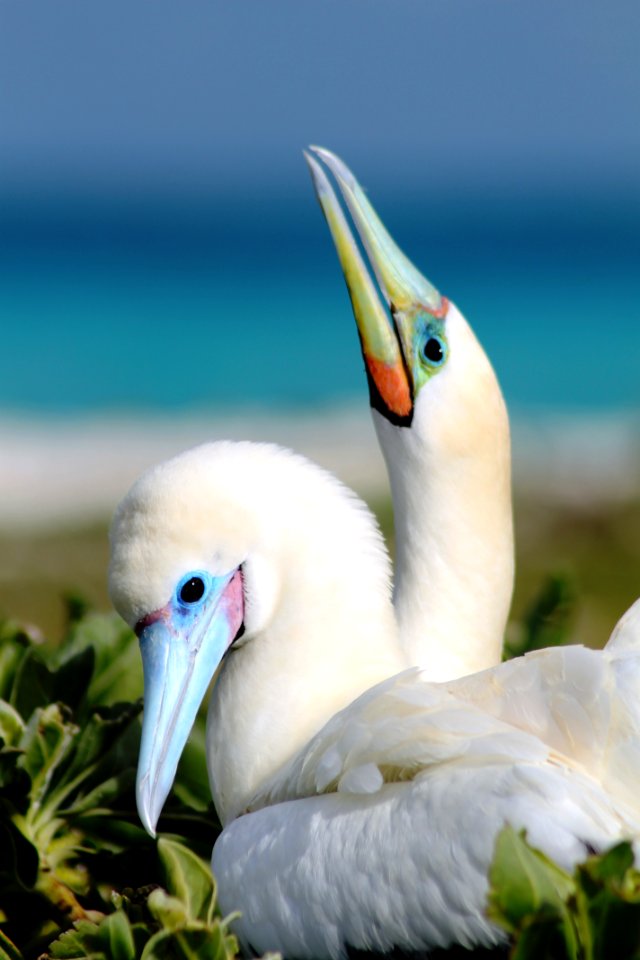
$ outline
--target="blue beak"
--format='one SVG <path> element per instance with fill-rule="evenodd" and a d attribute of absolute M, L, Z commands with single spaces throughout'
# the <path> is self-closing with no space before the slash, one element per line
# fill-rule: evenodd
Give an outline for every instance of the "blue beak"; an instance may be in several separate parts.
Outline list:
<path fill-rule="evenodd" d="M 242 582 L 240 570 L 218 578 L 208 577 L 206 594 L 198 604 L 183 605 L 175 598 L 164 608 L 145 618 L 139 638 L 144 671 L 144 710 L 141 742 L 136 785 L 137 810 L 145 828 L 153 837 L 161 811 L 174 781 L 179 760 L 209 684 L 227 650 L 237 635 L 243 619 Z"/>

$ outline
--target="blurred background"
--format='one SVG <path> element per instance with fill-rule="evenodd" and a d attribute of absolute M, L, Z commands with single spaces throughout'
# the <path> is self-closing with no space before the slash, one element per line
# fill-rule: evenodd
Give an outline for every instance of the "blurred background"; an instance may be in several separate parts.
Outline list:
<path fill-rule="evenodd" d="M 77 591 L 106 609 L 107 519 L 118 500 L 144 466 L 202 440 L 222 436 L 270 439 L 294 446 L 338 473 L 370 500 L 391 537 L 387 484 L 368 414 L 366 389 L 349 302 L 331 242 L 314 199 L 301 151 L 309 143 L 322 143 L 342 156 L 366 187 L 389 230 L 415 263 L 466 314 L 496 367 L 513 420 L 518 572 L 514 616 L 520 619 L 549 573 L 560 573 L 576 600 L 573 637 L 602 644 L 618 616 L 640 592 L 640 66 L 640 7 L 636 0 L 506 3 L 502 0 L 352 0 L 236 2 L 153 0 L 32 0 L 30 4 L 0 3 L 0 320 L 4 353 L 0 381 L 0 611 L 35 623 L 54 637 L 63 628 L 65 591 Z"/>

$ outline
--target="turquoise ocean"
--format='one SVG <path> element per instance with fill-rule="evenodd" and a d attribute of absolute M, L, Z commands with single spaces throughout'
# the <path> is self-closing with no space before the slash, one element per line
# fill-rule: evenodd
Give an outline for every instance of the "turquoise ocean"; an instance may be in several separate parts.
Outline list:
<path fill-rule="evenodd" d="M 4 198 L 0 230 L 0 317 L 4 358 L 0 389 L 0 415 L 41 420 L 129 414 L 240 414 L 254 410 L 307 412 L 359 402 L 366 388 L 347 294 L 328 233 L 309 188 L 309 195 L 228 198 L 193 196 L 179 198 L 72 196 Z M 401 197 L 383 191 L 374 198 L 380 214 L 402 248 L 438 288 L 463 310 L 492 359 L 512 413 L 567 411 L 585 413 L 640 410 L 640 202 L 621 191 L 597 196 L 544 192 L 537 196 L 505 199 Z"/>
<path fill-rule="evenodd" d="M 301 177 L 288 193 L 163 196 L 80 192 L 5 196 L 0 203 L 0 324 L 3 352 L 0 386 L 0 527 L 52 524 L 106 516 L 143 468 L 198 442 L 219 437 L 277 441 L 311 456 L 365 495 L 379 496 L 388 487 L 367 410 L 367 395 L 354 321 L 332 242 L 308 183 Z M 490 356 L 505 394 L 513 426 L 515 483 L 573 500 L 637 495 L 640 478 L 640 213 L 633 196 L 621 189 L 598 195 L 576 190 L 539 190 L 537 195 L 474 194 L 436 197 L 383 185 L 374 198 L 379 213 L 399 244 L 430 280 L 464 312 Z"/>

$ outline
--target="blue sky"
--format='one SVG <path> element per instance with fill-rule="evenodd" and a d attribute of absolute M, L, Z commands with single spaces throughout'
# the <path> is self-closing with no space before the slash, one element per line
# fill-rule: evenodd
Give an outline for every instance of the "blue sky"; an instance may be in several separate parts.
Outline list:
<path fill-rule="evenodd" d="M 321 388 L 329 396 L 360 395 L 362 386 L 351 315 L 332 247 L 315 203 L 301 152 L 310 141 L 328 146 L 349 162 L 400 244 L 437 286 L 467 311 L 503 378 L 510 404 L 638 407 L 640 196 L 640 0 L 260 0 L 0 0 L 0 317 L 10 318 L 7 351 L 15 358 L 0 388 L 0 407 L 39 409 L 219 403 L 221 398 L 263 398 L 284 396 L 283 402 L 314 402 Z M 172 367 L 176 329 L 197 330 L 199 376 L 191 366 L 175 367 L 167 387 L 157 373 Z M 314 357 L 318 338 L 324 345 L 322 373 L 299 357 Z M 616 349 L 610 350 L 611 305 L 615 305 Z M 253 350 L 235 348 L 237 329 Z M 113 340 L 119 329 L 125 351 Z"/>
<path fill-rule="evenodd" d="M 529 190 L 544 183 L 640 186 L 640 3 L 636 0 L 321 0 L 189 0 L 188 4 L 169 0 L 0 0 L 0 169 L 4 189 L 118 189 L 225 192 L 239 189 L 308 190 L 299 150 L 309 141 L 327 144 L 377 183 L 392 181 L 396 193 L 412 187 Z"/>

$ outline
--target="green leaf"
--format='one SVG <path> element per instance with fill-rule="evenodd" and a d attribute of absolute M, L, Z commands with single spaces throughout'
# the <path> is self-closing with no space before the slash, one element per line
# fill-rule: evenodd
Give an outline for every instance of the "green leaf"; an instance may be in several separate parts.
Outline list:
<path fill-rule="evenodd" d="M 109 960 L 135 960 L 136 953 L 133 935 L 127 916 L 123 911 L 116 911 L 100 923 L 98 930 L 98 943 L 102 945 Z"/>
<path fill-rule="evenodd" d="M 630 844 L 625 842 L 617 845 L 599 857 L 592 857 L 577 869 L 576 873 L 581 889 L 581 898 L 585 905 L 583 911 L 585 915 L 584 923 L 588 928 L 593 947 L 593 960 L 604 960 L 616 956 L 616 960 L 637 959 L 640 955 L 640 873 L 634 866 L 633 850 Z"/>
<path fill-rule="evenodd" d="M 15 745 L 19 739 L 24 730 L 24 722 L 19 714 L 11 704 L 4 700 L 0 700 L 0 737 L 7 746 Z"/>
<path fill-rule="evenodd" d="M 43 799 L 55 771 L 69 753 L 74 739 L 78 733 L 78 728 L 66 719 L 59 704 L 53 703 L 46 707 L 37 709 L 30 718 L 20 745 L 24 752 L 18 763 L 29 774 L 31 781 L 30 799 L 33 807 L 37 808 Z"/>
<path fill-rule="evenodd" d="M 224 934 L 219 923 L 214 929 L 198 928 L 189 928 L 174 932 L 162 931 L 157 934 L 148 942 L 140 960 L 231 960 L 237 955 L 237 943 L 233 936 Z"/>
<path fill-rule="evenodd" d="M 230 960 L 238 954 L 238 945 L 237 940 L 234 935 L 228 932 L 226 921 L 218 921 L 211 930 L 209 942 L 209 955 L 212 960 Z M 276 955 L 271 954 L 272 960 Z"/>
<path fill-rule="evenodd" d="M 68 651 L 63 647 L 65 654 L 64 658 L 52 672 L 53 676 L 53 694 L 52 699 L 62 701 L 75 710 L 86 700 L 94 672 L 95 664 L 95 652 L 91 646 L 73 655 L 69 655 Z"/>
<path fill-rule="evenodd" d="M 49 956 L 58 960 L 84 960 L 89 957 L 93 960 L 111 960 L 102 953 L 96 952 L 96 945 L 98 928 L 98 924 L 83 920 L 75 923 L 73 928 L 61 934 L 59 938 L 50 944 L 49 948 L 50 952 Z"/>
<path fill-rule="evenodd" d="M 579 952 L 575 940 L 568 944 L 561 924 L 559 924 L 557 916 L 547 916 L 542 910 L 528 921 L 521 930 L 509 954 L 510 960 L 578 960 L 583 960 L 584 954 Z"/>
<path fill-rule="evenodd" d="M 212 910 L 215 903 L 215 884 L 209 866 L 188 848 L 177 842 L 163 837 L 158 842 L 158 851 L 165 874 L 168 892 L 180 899 L 185 905 L 189 920 L 207 922 L 212 914 Z"/>
<path fill-rule="evenodd" d="M 52 673 L 42 661 L 38 652 L 33 648 L 28 648 L 18 663 L 9 701 L 24 718 L 30 717 L 34 710 L 50 703 L 53 699 L 53 682 Z"/>
<path fill-rule="evenodd" d="M 35 633 L 33 628 L 27 627 L 12 620 L 0 620 L 0 697 L 6 700 L 12 700 L 12 693 L 21 662 L 34 644 L 41 642 L 41 637 Z"/>
<path fill-rule="evenodd" d="M 623 842 L 616 845 L 599 857 L 592 857 L 583 865 L 582 870 L 590 876 L 594 881 L 606 884 L 614 884 L 620 889 L 628 872 L 634 866 L 634 855 L 630 842 Z"/>
<path fill-rule="evenodd" d="M 82 795 L 69 806 L 59 812 L 61 814 L 75 819 L 78 815 L 90 815 L 97 816 L 112 815 L 112 811 L 104 809 L 124 794 L 132 790 L 135 783 L 135 770 L 130 768 L 101 782 L 87 794 Z"/>
<path fill-rule="evenodd" d="M 177 955 L 173 950 L 173 931 L 161 930 L 151 937 L 147 942 L 142 953 L 140 960 L 163 960 L 164 957 L 167 960 L 177 960 Z"/>
<path fill-rule="evenodd" d="M 488 916 L 512 934 L 511 960 L 602 960 L 638 960 L 640 956 L 640 872 L 635 868 L 632 847 L 627 843 L 621 843 L 602 855 L 592 857 L 577 867 L 572 878 L 539 852 L 529 847 L 521 834 L 507 828 L 499 835 L 490 875 L 492 886 L 489 897 Z"/>
<path fill-rule="evenodd" d="M 561 915 L 564 911 L 565 900 L 576 890 L 576 881 L 539 851 L 533 849 L 526 843 L 524 831 L 518 833 L 509 825 L 500 831 L 496 841 L 495 852 L 489 875 L 491 886 L 489 897 L 489 916 L 508 930 L 515 930 L 527 916 L 534 914 L 543 908 L 549 908 Z"/>
<path fill-rule="evenodd" d="M 207 930 L 186 929 L 175 934 L 172 938 L 172 945 L 175 956 L 187 960 L 211 960 L 218 956 L 217 944 L 212 944 L 212 939 L 220 939 Z"/>
<path fill-rule="evenodd" d="M 152 845 L 153 842 L 139 822 L 133 822 L 133 818 L 137 818 L 136 810 L 115 812 L 108 809 L 103 810 L 92 810 L 90 815 L 74 817 L 73 822 L 97 843 L 101 850 L 113 853 L 119 853 L 126 849 Z M 124 817 L 129 815 L 132 819 L 132 823 Z"/>
<path fill-rule="evenodd" d="M 0 930 L 0 960 L 23 960 L 22 954 L 12 941 Z"/>
<path fill-rule="evenodd" d="M 143 690 L 142 665 L 137 638 L 116 614 L 91 613 L 72 625 L 64 644 L 65 656 L 78 653 L 88 648 L 94 649 L 95 666 L 87 697 L 89 705 L 107 705 L 124 701 L 134 701 L 141 697 Z"/>
<path fill-rule="evenodd" d="M 71 780 L 80 774 L 89 772 L 89 768 L 98 760 L 103 758 L 141 711 L 141 703 L 120 703 L 112 706 L 95 708 L 83 725 L 76 743 L 72 762 L 66 774 L 66 779 Z M 132 757 L 133 764 L 135 767 L 135 761 Z"/>
<path fill-rule="evenodd" d="M 85 920 L 76 921 L 72 929 L 61 934 L 50 946 L 50 956 L 56 960 L 136 960 L 137 952 L 132 929 L 126 914 L 121 910 L 117 910 L 97 923 Z"/>
<path fill-rule="evenodd" d="M 187 912 L 185 905 L 181 899 L 171 896 L 161 888 L 156 888 L 149 896 L 147 903 L 149 909 L 153 916 L 165 930 L 174 931 L 185 927 L 190 919 Z"/>
<path fill-rule="evenodd" d="M 94 651 L 90 648 L 84 649 L 72 656 L 67 656 L 61 661 L 50 655 L 46 661 L 41 652 L 30 648 L 20 662 L 11 694 L 11 702 L 23 717 L 29 717 L 36 708 L 42 707 L 55 701 L 62 701 L 75 710 L 86 698 L 94 667 Z"/>
<path fill-rule="evenodd" d="M 610 891 L 602 891 L 589 905 L 589 919 L 592 931 L 593 955 L 594 960 L 609 960 L 612 956 L 618 960 L 636 960 L 640 955 L 640 905 L 623 902 Z"/>

